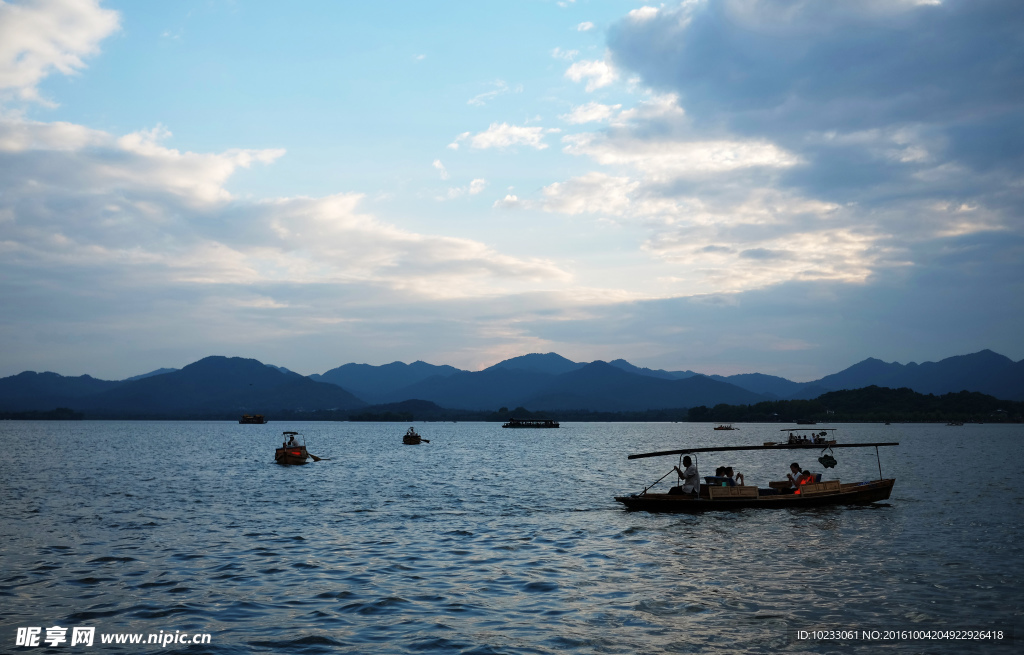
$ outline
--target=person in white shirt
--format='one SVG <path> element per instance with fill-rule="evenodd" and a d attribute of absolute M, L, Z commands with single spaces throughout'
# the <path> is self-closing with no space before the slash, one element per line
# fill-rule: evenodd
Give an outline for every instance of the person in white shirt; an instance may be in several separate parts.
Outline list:
<path fill-rule="evenodd" d="M 799 464 L 795 462 L 791 464 L 791 473 L 786 475 L 791 485 L 790 489 L 793 490 L 797 489 L 800 485 L 801 480 L 803 476 Z"/>
<path fill-rule="evenodd" d="M 683 480 L 682 491 L 685 494 L 699 495 L 700 485 L 700 477 L 696 466 L 689 456 L 684 456 L 682 463 L 686 470 L 681 470 L 676 465 L 674 469 Z"/>

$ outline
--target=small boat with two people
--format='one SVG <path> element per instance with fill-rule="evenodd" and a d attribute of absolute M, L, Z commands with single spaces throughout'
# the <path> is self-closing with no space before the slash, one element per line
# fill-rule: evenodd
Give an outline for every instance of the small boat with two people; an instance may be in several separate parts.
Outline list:
<path fill-rule="evenodd" d="M 882 446 L 897 446 L 898 442 L 821 444 L 777 444 L 757 446 L 732 446 L 691 448 L 629 455 L 628 459 L 679 455 L 679 464 L 641 492 L 614 498 L 629 510 L 699 513 L 707 511 L 742 509 L 774 509 L 868 504 L 889 499 L 896 478 L 883 478 L 878 449 Z M 844 484 L 838 479 L 821 481 L 821 475 L 799 470 L 795 462 L 790 466 L 796 475 L 785 481 L 771 481 L 766 488 L 737 484 L 729 477 L 707 476 L 701 484 L 696 467 L 697 453 L 740 451 L 767 451 L 822 450 L 818 462 L 825 468 L 834 468 L 837 464 L 833 448 L 861 448 L 874 447 L 878 461 L 879 479 Z M 678 474 L 678 484 L 664 493 L 651 493 L 649 490 L 673 473 Z M 684 485 L 683 474 L 690 483 Z"/>
<path fill-rule="evenodd" d="M 403 437 L 403 444 L 408 445 L 419 445 L 421 442 L 430 443 L 429 440 L 425 439 L 415 431 L 414 427 L 410 427 Z"/>
<path fill-rule="evenodd" d="M 559 428 L 560 424 L 555 419 L 524 419 L 510 418 L 509 421 L 503 424 L 501 428 Z"/>
<path fill-rule="evenodd" d="M 284 440 L 281 447 L 275 450 L 275 462 L 282 465 L 299 465 L 306 464 L 308 459 L 313 459 L 315 461 L 320 461 L 328 458 L 320 458 L 308 452 L 303 438 L 301 443 L 295 438 L 301 436 L 300 433 L 292 431 L 285 431 L 283 434 Z"/>

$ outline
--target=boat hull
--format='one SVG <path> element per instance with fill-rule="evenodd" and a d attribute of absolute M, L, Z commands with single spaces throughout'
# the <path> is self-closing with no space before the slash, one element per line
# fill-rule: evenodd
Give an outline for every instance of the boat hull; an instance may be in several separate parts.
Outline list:
<path fill-rule="evenodd" d="M 301 465 L 307 463 L 309 456 L 304 445 L 296 447 L 280 448 L 275 449 L 275 460 L 278 464 L 285 465 Z"/>
<path fill-rule="evenodd" d="M 417 445 L 422 442 L 422 438 L 419 436 L 411 436 L 407 435 L 403 437 L 403 444 L 408 445 Z"/>
<path fill-rule="evenodd" d="M 761 496 L 754 498 L 729 498 L 713 499 L 671 494 L 637 494 L 615 497 L 616 501 L 623 503 L 628 510 L 636 511 L 684 513 L 700 513 L 708 511 L 724 511 L 742 509 L 776 509 L 818 507 L 840 505 L 861 505 L 888 500 L 896 479 L 884 479 L 864 483 L 844 484 L 837 493 L 804 496 L 792 494 L 772 495 Z"/>

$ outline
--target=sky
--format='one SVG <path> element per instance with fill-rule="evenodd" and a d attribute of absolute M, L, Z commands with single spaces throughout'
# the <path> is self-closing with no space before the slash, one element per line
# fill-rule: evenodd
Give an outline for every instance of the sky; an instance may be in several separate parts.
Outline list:
<path fill-rule="evenodd" d="M 1024 360 L 1024 5 L 1017 0 L 688 0 L 652 6 L 629 0 L 525 0 L 508 3 L 185 0 L 171 3 L 0 0 L 0 377 L 30 370 L 118 379 L 215 355 L 250 357 L 309 375 L 345 364 L 425 361 L 476 370 L 524 353 L 554 351 L 575 361 L 626 359 L 637 366 L 724 374 L 760 372 L 806 382 L 870 357 L 907 364 L 991 349 Z"/>

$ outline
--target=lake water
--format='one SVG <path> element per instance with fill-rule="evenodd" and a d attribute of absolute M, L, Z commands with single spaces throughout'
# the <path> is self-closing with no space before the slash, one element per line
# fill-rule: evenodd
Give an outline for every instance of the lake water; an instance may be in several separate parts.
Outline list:
<path fill-rule="evenodd" d="M 671 468 L 677 458 L 626 459 L 627 454 L 690 446 L 756 444 L 776 438 L 778 425 L 740 425 L 736 432 L 713 432 L 709 424 L 564 424 L 560 430 L 508 430 L 486 423 L 414 423 L 430 444 L 403 446 L 400 438 L 409 424 L 165 422 L 30 422 L 0 421 L 0 483 L 6 503 L 0 534 L 0 652 L 374 653 L 523 653 L 1020 652 L 1024 567 L 1024 425 L 834 425 L 842 442 L 900 441 L 901 446 L 881 449 L 882 472 L 898 479 L 891 500 L 880 506 L 671 515 L 624 511 L 612 496 L 641 490 Z M 999 629 L 1017 642 L 859 641 L 797 641 L 798 630 Z M 784 477 L 792 458 L 818 472 L 817 451 L 704 454 L 697 460 L 703 476 L 731 464 L 756 485 Z M 18 627 L 95 626 L 94 647 L 63 645 L 16 648 Z M 879 477 L 874 449 L 841 449 L 826 476 L 852 481 Z M 100 645 L 100 634 L 210 633 L 207 645 Z M 283 430 L 302 431 L 312 453 L 332 460 L 285 468 L 272 463 Z"/>

